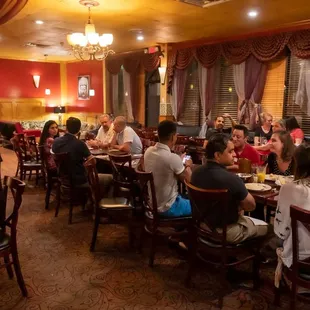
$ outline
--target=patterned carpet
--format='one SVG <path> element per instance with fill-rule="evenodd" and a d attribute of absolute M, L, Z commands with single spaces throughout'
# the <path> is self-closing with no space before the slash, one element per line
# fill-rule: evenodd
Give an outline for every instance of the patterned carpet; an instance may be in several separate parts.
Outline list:
<path fill-rule="evenodd" d="M 25 192 L 18 227 L 18 245 L 22 270 L 29 294 L 28 298 L 22 298 L 15 278 L 9 281 L 5 269 L 0 269 L 0 309 L 6 310 L 13 309 L 24 309 L 28 310 L 47 309 L 55 310 L 80 309 L 134 310 L 177 309 L 199 310 L 215 309 L 216 293 L 220 288 L 217 281 L 216 273 L 211 274 L 202 268 L 194 279 L 195 286 L 189 290 L 183 285 L 187 266 L 186 262 L 174 251 L 163 245 L 159 247 L 155 262 L 156 266 L 152 269 L 147 266 L 147 248 L 142 255 L 129 248 L 127 230 L 119 225 L 112 225 L 100 226 L 96 252 L 89 253 L 89 244 L 91 239 L 92 223 L 88 217 L 83 215 L 79 208 L 75 208 L 72 226 L 67 224 L 68 212 L 65 206 L 60 210 L 59 218 L 54 218 L 54 208 L 53 203 L 48 211 L 44 210 L 44 190 L 28 186 Z M 223 309 L 251 309 L 256 310 L 271 309 L 271 295 L 263 288 L 260 292 L 255 291 L 238 289 L 233 291 L 225 297 Z M 273 274 L 273 270 L 264 269 L 264 277 L 268 277 L 271 284 Z M 298 309 L 310 309 L 300 304 Z"/>

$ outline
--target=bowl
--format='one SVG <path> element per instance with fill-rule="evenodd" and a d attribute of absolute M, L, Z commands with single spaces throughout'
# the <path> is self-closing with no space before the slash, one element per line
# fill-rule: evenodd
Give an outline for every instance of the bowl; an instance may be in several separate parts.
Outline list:
<path fill-rule="evenodd" d="M 249 180 L 252 176 L 251 174 L 243 173 L 237 173 L 236 175 L 244 181 L 244 182 Z"/>

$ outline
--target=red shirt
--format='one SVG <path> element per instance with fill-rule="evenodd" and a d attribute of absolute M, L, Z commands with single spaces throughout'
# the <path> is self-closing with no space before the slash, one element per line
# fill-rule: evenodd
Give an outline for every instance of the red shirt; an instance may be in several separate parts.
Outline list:
<path fill-rule="evenodd" d="M 254 164 L 260 164 L 260 162 L 261 162 L 259 153 L 250 145 L 246 143 L 244 148 L 242 152 L 243 153 L 238 154 L 236 151 L 236 158 L 245 158 L 251 161 L 253 165 Z"/>

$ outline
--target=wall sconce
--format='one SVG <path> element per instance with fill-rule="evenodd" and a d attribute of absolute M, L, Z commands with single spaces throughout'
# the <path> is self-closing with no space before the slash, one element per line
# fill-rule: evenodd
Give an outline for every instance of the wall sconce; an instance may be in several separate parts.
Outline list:
<path fill-rule="evenodd" d="M 95 96 L 95 90 L 94 89 L 90 89 L 89 92 L 89 96 Z"/>
<path fill-rule="evenodd" d="M 160 77 L 160 81 L 163 86 L 165 84 L 166 72 L 167 68 L 165 67 L 159 67 L 158 69 Z"/>
<path fill-rule="evenodd" d="M 41 75 L 33 75 L 33 79 L 35 87 L 38 88 L 39 88 L 40 76 Z"/>
<path fill-rule="evenodd" d="M 51 94 L 51 90 L 49 89 L 45 89 L 45 95 L 50 95 Z"/>

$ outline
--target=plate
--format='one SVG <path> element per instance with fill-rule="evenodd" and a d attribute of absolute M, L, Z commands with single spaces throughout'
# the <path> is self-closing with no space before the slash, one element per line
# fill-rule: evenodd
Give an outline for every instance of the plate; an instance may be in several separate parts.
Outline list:
<path fill-rule="evenodd" d="M 246 183 L 245 185 L 248 190 L 253 191 L 268 191 L 272 189 L 272 187 L 270 185 L 258 183 Z"/>
<path fill-rule="evenodd" d="M 249 180 L 252 176 L 251 174 L 243 173 L 237 173 L 236 175 L 240 178 L 245 181 Z"/>
<path fill-rule="evenodd" d="M 271 174 L 266 174 L 265 179 L 265 180 L 270 181 L 276 182 L 275 181 L 277 180 L 278 176 L 279 175 Z"/>

